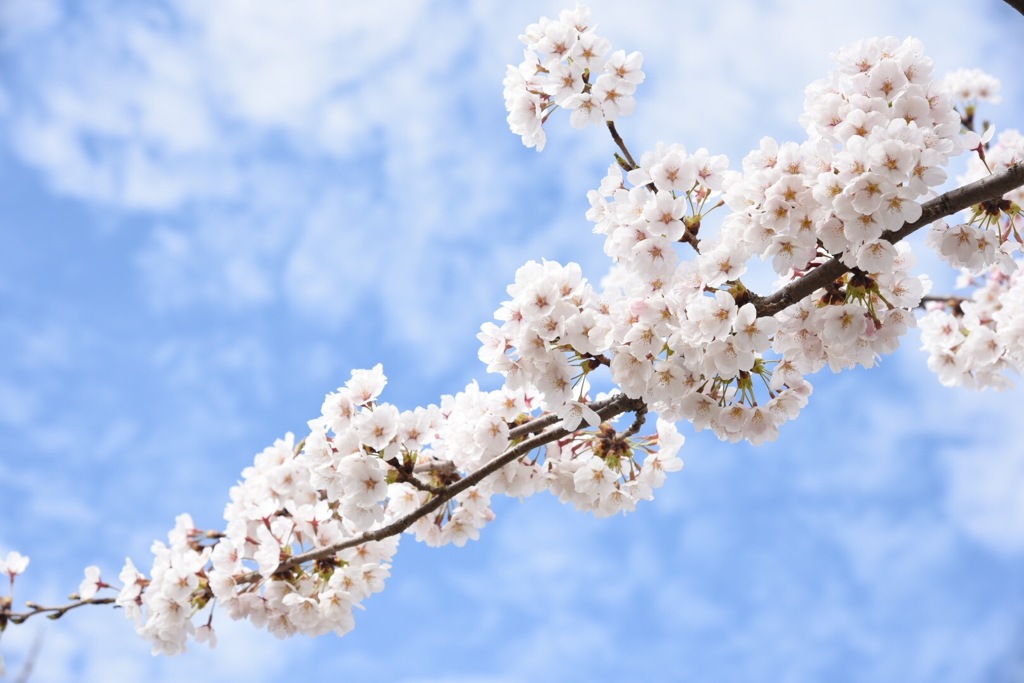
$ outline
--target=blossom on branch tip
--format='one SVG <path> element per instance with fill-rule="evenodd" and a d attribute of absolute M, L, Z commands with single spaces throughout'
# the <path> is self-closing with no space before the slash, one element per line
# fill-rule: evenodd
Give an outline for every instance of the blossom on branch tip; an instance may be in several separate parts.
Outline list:
<path fill-rule="evenodd" d="M 545 17 L 537 23 L 529 25 L 520 39 L 526 46 L 523 62 L 517 67 L 508 66 L 503 84 L 508 123 L 512 132 L 520 136 L 525 146 L 542 150 L 547 140 L 542 125 L 553 108 L 561 107 L 572 111 L 570 118 L 571 125 L 577 128 L 604 121 L 614 122 L 621 116 L 631 114 L 637 105 L 633 96 L 638 84 L 644 80 L 641 54 L 635 51 L 627 56 L 622 49 L 603 59 L 612 46 L 608 40 L 595 34 L 589 23 L 589 10 L 579 5 L 575 11 L 562 13 L 556 21 Z"/>
<path fill-rule="evenodd" d="M 101 587 L 105 587 L 107 585 L 101 581 L 100 568 L 97 566 L 89 566 L 84 570 L 85 576 L 79 587 L 78 594 L 81 600 L 88 600 L 93 598 Z"/>
<path fill-rule="evenodd" d="M 24 572 L 29 563 L 30 558 L 16 551 L 9 551 L 4 559 L 0 560 L 0 574 L 7 574 L 13 582 L 14 577 Z"/>

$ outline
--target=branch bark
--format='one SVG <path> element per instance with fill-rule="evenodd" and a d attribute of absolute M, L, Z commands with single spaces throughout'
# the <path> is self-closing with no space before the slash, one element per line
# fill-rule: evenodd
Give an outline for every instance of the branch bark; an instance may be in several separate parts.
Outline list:
<path fill-rule="evenodd" d="M 884 236 L 891 242 L 895 243 L 935 221 L 987 200 L 1000 197 L 1008 192 L 1024 185 L 1024 164 L 1019 163 L 1001 172 L 944 194 L 924 203 L 922 217 L 913 223 L 906 224 L 900 229 Z M 834 258 L 769 296 L 755 298 L 754 303 L 759 316 L 773 315 L 797 303 L 850 270 L 848 266 Z M 1024 0 L 1018 0 L 1019 4 L 1024 5 Z"/>
<path fill-rule="evenodd" d="M 0 604 L 0 626 L 7 621 L 13 624 L 20 624 L 32 617 L 45 614 L 51 619 L 57 619 L 63 617 L 68 611 L 87 605 L 102 605 L 115 603 L 115 598 L 93 598 L 84 600 L 76 600 L 65 605 L 57 606 L 45 606 L 32 602 L 26 602 L 26 612 L 14 612 L 10 605 Z"/>
<path fill-rule="evenodd" d="M 542 432 L 512 447 L 480 469 L 446 488 L 444 493 L 436 496 L 408 514 L 385 526 L 344 542 L 291 557 L 281 563 L 275 573 L 286 571 L 302 563 L 330 558 L 339 552 L 368 542 L 377 541 L 402 533 L 420 519 L 435 511 L 459 494 L 478 484 L 510 463 L 537 448 L 574 433 L 560 427 L 556 427 Z M 604 421 L 626 412 L 637 412 L 646 411 L 646 406 L 642 400 L 620 394 L 605 400 L 588 404 Z M 510 432 L 510 436 L 521 430 L 520 435 L 529 433 L 537 427 L 530 422 Z M 260 579 L 258 572 L 252 572 L 238 580 L 238 583 L 251 583 Z M 558 422 L 560 418 L 549 415 L 539 418 L 537 422 L 546 424 Z"/>
<path fill-rule="evenodd" d="M 1016 10 L 1024 16 L 1024 0 L 1004 0 L 1009 6 Z"/>

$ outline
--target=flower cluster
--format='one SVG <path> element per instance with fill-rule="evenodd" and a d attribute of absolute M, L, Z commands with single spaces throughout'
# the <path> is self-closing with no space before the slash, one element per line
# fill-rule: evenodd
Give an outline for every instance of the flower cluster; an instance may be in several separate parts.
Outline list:
<path fill-rule="evenodd" d="M 983 274 L 981 281 L 970 281 L 980 285 L 969 300 L 953 300 L 931 304 L 928 314 L 920 321 L 922 346 L 929 354 L 928 365 L 946 386 L 962 386 L 977 390 L 988 388 L 1005 389 L 1013 385 L 1005 375 L 1008 370 L 1020 374 L 1024 369 L 1024 279 L 1019 268 L 1008 275 L 995 265 Z"/>
<path fill-rule="evenodd" d="M 536 395 L 534 405 L 561 418 L 560 425 L 568 432 L 598 426 L 597 432 L 577 432 L 547 447 L 543 475 L 545 484 L 564 501 L 571 501 L 579 508 L 604 516 L 633 509 L 638 501 L 652 498 L 652 491 L 663 483 L 665 472 L 681 469 L 682 461 L 675 456 L 683 440 L 671 423 L 659 420 L 657 435 L 635 439 L 632 428 L 620 433 L 587 405 L 588 375 L 599 368 L 609 366 L 615 379 L 620 355 L 606 356 L 613 348 L 611 341 L 621 337 L 625 330 L 616 328 L 614 308 L 624 314 L 625 308 L 596 293 L 577 264 L 539 263 L 531 261 L 519 269 L 508 291 L 511 296 L 494 315 L 503 324 L 485 323 L 478 337 L 482 343 L 479 355 L 490 371 L 503 374 L 507 386 Z M 627 397 L 641 397 L 646 387 L 634 392 L 633 387 L 618 381 Z M 638 453 L 648 453 L 641 463 Z"/>
<path fill-rule="evenodd" d="M 981 390 L 987 388 L 1003 389 L 1013 385 L 1006 375 L 1007 371 L 1019 373 L 1024 369 L 1024 282 L 1018 260 L 1022 243 L 1021 231 L 1024 194 L 1019 188 L 1001 197 L 973 208 L 966 223 L 950 226 L 945 220 L 935 223 L 927 238 L 945 262 L 962 269 L 961 285 L 976 287 L 970 299 L 953 298 L 929 303 L 929 311 L 921 322 L 922 348 L 929 353 L 928 364 L 943 384 Z M 990 147 L 982 137 L 962 182 L 971 182 L 1024 161 L 1024 138 L 1018 130 L 1003 131 Z M 999 90 L 988 81 L 982 82 L 991 92 Z M 967 72 L 974 77 L 981 78 L 974 72 Z"/>
<path fill-rule="evenodd" d="M 580 434 L 551 444 L 546 448 L 547 478 L 550 489 L 563 502 L 571 502 L 577 509 L 592 512 L 600 518 L 634 510 L 639 500 L 652 500 L 654 490 L 662 486 L 668 472 L 679 471 L 684 464 L 677 454 L 684 441 L 673 423 L 658 419 L 656 434 L 642 439 L 634 440 L 627 434 L 618 433 L 611 425 L 605 424 L 594 434 Z M 646 453 L 642 462 L 638 458 L 638 453 Z"/>
<path fill-rule="evenodd" d="M 836 54 L 838 66 L 831 76 L 808 87 L 803 122 L 808 131 L 808 141 L 781 143 L 766 137 L 744 160 L 742 173 L 724 170 L 724 161 L 694 164 L 681 146 L 661 146 L 628 175 L 631 189 L 614 167 L 598 191 L 592 192 L 590 216 L 619 267 L 613 278 L 623 289 L 646 297 L 630 301 L 630 310 L 662 310 L 661 322 L 680 311 L 684 314 L 679 334 L 645 337 L 666 342 L 671 354 L 662 361 L 680 363 L 684 359 L 697 362 L 666 374 L 677 382 L 670 393 L 676 406 L 666 404 L 664 398 L 645 393 L 641 381 L 631 389 L 649 401 L 663 398 L 657 409 L 667 416 L 692 419 L 696 427 L 709 426 L 724 438 L 737 438 L 737 431 L 723 427 L 723 415 L 739 414 L 767 426 L 738 436 L 756 441 L 773 436 L 775 425 L 743 402 L 750 394 L 743 372 L 762 375 L 768 362 L 775 363 L 769 387 L 801 390 L 788 393 L 792 408 L 775 414 L 794 415 L 807 391 L 802 377 L 828 365 L 833 371 L 858 365 L 871 367 L 879 354 L 890 353 L 915 321 L 912 312 L 931 286 L 927 278 L 911 275 L 910 269 L 917 259 L 904 243 L 893 244 L 886 237 L 922 216 L 921 202 L 945 179 L 949 158 L 978 143 L 961 136 L 961 117 L 948 90 L 974 80 L 969 89 L 975 98 L 991 96 L 998 88 L 979 74 L 963 74 L 952 81 L 931 81 L 931 63 L 915 39 L 863 41 Z M 782 286 L 812 271 L 834 257 L 855 270 L 771 319 L 759 318 L 748 307 L 740 325 L 753 325 L 746 339 L 728 324 L 737 319 L 746 291 L 739 282 L 753 256 L 771 261 Z M 701 240 L 697 258 L 679 265 L 672 242 L 692 242 L 706 213 L 702 209 L 716 189 L 731 212 L 724 219 L 719 235 Z M 991 154 L 1004 168 L 1021 160 L 1009 139 Z M 665 292 L 672 298 L 688 292 L 689 298 L 663 307 Z M 753 354 L 771 349 L 781 357 L 772 362 Z M 613 378 L 629 393 L 632 378 L 621 374 Z M 644 376 L 652 372 L 643 362 L 629 361 Z M 706 395 L 685 391 L 703 384 Z M 693 156 L 708 159 L 703 149 Z"/>
<path fill-rule="evenodd" d="M 931 80 L 932 65 L 917 41 L 886 39 L 862 42 L 837 53 L 833 75 L 808 87 L 804 121 L 809 137 L 805 143 L 779 143 L 767 137 L 744 161 L 742 173 L 728 170 L 727 160 L 701 149 L 691 154 L 682 145 L 660 145 L 626 173 L 613 165 L 599 189 L 590 193 L 589 215 L 615 265 L 600 295 L 583 281 L 575 264 L 530 264 L 520 270 L 497 317 L 503 324 L 483 327 L 481 358 L 514 385 L 538 388 L 548 408 L 578 418 L 590 417 L 575 407 L 583 396 L 570 392 L 596 366 L 607 365 L 614 383 L 670 420 L 685 419 L 728 440 L 747 439 L 757 443 L 774 438 L 780 425 L 798 414 L 811 390 L 804 377 L 827 365 L 834 370 L 873 365 L 879 355 L 891 352 L 915 321 L 912 312 L 928 289 L 928 280 L 910 275 L 915 259 L 908 247 L 891 243 L 886 236 L 922 216 L 921 203 L 944 178 L 948 158 L 962 151 L 961 118 L 942 85 Z M 834 257 L 856 270 L 774 317 L 759 317 L 754 298 L 741 283 L 749 259 L 769 259 L 785 285 Z M 561 59 L 563 53 L 550 47 L 572 21 L 545 22 L 528 30 L 529 42 L 550 59 Z M 697 239 L 706 216 L 723 202 L 731 210 L 717 235 Z M 683 262 L 677 249 L 682 241 L 698 249 L 695 259 Z M 755 378 L 762 377 L 769 399 L 757 400 Z M 547 78 L 555 66 L 545 62 L 538 79 Z"/>
<path fill-rule="evenodd" d="M 1016 269 L 1015 256 L 1020 253 L 1022 241 L 1021 233 L 1024 222 L 1021 217 L 1021 208 L 1024 204 L 1024 189 L 1017 188 L 999 199 L 973 207 L 966 222 L 952 225 L 944 220 L 933 223 L 928 235 L 928 241 L 943 261 L 956 268 L 963 269 L 973 275 L 980 275 L 996 263 L 1003 273 L 1009 273 Z M 957 180 L 964 184 L 982 179 L 992 173 L 1003 171 L 1012 166 L 1024 162 L 1024 138 L 1019 131 L 1012 129 L 1002 132 L 994 144 L 989 144 L 995 129 L 989 128 L 982 137 L 971 133 L 970 149 L 977 153 L 969 159 L 967 172 Z"/>
<path fill-rule="evenodd" d="M 526 45 L 524 60 L 518 67 L 509 65 L 504 83 L 504 96 L 511 130 L 522 137 L 524 145 L 542 150 L 546 141 L 543 124 L 554 108 L 559 107 L 573 111 L 569 120 L 574 127 L 581 128 L 593 123 L 614 122 L 619 117 L 632 113 L 636 104 L 633 95 L 645 76 L 642 70 L 642 56 L 638 51 L 627 54 L 622 49 L 607 56 L 612 44 L 594 32 L 588 8 L 578 5 L 574 11 L 562 11 L 557 21 L 542 17 L 539 23 L 530 25 L 519 39 Z"/>
<path fill-rule="evenodd" d="M 1001 84 L 997 78 L 978 69 L 971 69 L 961 68 L 946 75 L 941 84 L 944 90 L 950 93 L 954 99 L 965 103 L 966 107 L 971 107 L 982 101 L 997 103 L 1001 101 Z"/>
<path fill-rule="evenodd" d="M 777 273 L 791 278 L 801 274 L 818 258 L 839 257 L 846 265 L 871 273 L 888 271 L 897 253 L 885 235 L 921 218 L 921 200 L 933 194 L 931 189 L 947 179 L 943 168 L 951 156 L 961 151 L 960 120 L 952 99 L 931 77 L 932 64 L 916 40 L 884 39 L 859 42 L 835 54 L 837 68 L 830 77 L 809 85 L 802 120 L 809 136 L 807 142 L 779 144 L 767 137 L 744 161 L 742 175 L 728 177 L 725 200 L 733 211 L 722 229 L 728 240 L 746 242 L 749 251 L 770 259 Z"/>
<path fill-rule="evenodd" d="M 309 422 L 310 434 L 297 445 L 291 433 L 258 455 L 229 495 L 225 532 L 200 532 L 187 514 L 179 517 L 167 543 L 153 543 L 154 563 L 147 579 L 129 559 L 120 576 L 122 586 L 116 601 L 157 653 L 174 654 L 184 651 L 188 638 L 216 644 L 212 607 L 217 604 L 231 619 L 246 619 L 280 637 L 296 634 L 346 633 L 354 627 L 353 609 L 385 584 L 402 530 L 431 545 L 462 544 L 479 537 L 479 529 L 495 518 L 489 503 L 495 493 L 524 497 L 550 486 L 562 496 L 561 482 L 566 471 L 574 471 L 586 459 L 580 434 L 563 441 L 580 459 L 549 455 L 546 463 L 538 462 L 541 452 L 509 461 L 496 475 L 443 498 L 447 487 L 485 466 L 523 438 L 513 427 L 528 424 L 543 401 L 532 389 L 509 388 L 484 393 L 474 382 L 456 395 L 442 397 L 441 404 L 404 412 L 378 399 L 387 381 L 380 364 L 370 370 L 354 370 L 348 383 L 325 397 L 320 416 Z M 659 435 L 632 439 L 603 424 L 601 436 L 616 452 L 604 455 L 626 494 L 612 496 L 603 488 L 593 494 L 593 507 L 606 512 L 626 510 L 664 482 L 664 474 L 683 465 L 675 454 L 683 440 L 672 425 L 659 423 Z M 108 585 L 91 566 L 79 590 L 86 600 Z M 642 464 L 634 460 L 633 448 L 648 454 Z M 591 492 L 592 484 L 580 482 L 580 495 Z M 387 533 L 386 526 L 401 523 L 399 530 Z M 602 448 L 596 444 L 589 451 L 590 458 Z M 199 614 L 209 614 L 198 627 Z"/>
<path fill-rule="evenodd" d="M 502 326 L 488 323 L 482 327 L 480 356 L 490 371 L 502 373 L 510 385 L 538 389 L 544 409 L 563 415 L 566 429 L 576 429 L 583 420 L 595 426 L 598 418 L 583 405 L 587 374 L 606 366 L 614 383 L 630 398 L 639 398 L 669 421 L 689 418 L 698 429 L 711 428 L 723 439 L 747 439 L 757 443 L 776 437 L 779 425 L 798 414 L 811 388 L 796 371 L 783 370 L 770 384 L 768 401 L 760 405 L 754 394 L 753 377 L 771 377 L 764 355 L 779 326 L 774 318 L 758 317 L 748 295 L 737 282 L 709 297 L 712 282 L 722 284 L 722 262 L 714 274 L 701 275 L 708 263 L 679 262 L 674 245 L 698 220 L 687 207 L 703 207 L 712 192 L 718 160 L 700 152 L 692 158 L 677 146 L 645 157 L 645 165 L 632 174 L 641 185 L 626 190 L 621 174 L 613 167 L 601 190 L 591 194 L 592 210 L 589 214 L 606 237 L 605 247 L 618 264 L 603 293 L 598 294 L 582 276 L 578 264 L 530 263 L 520 269 L 508 292 L 514 297 L 495 313 Z M 674 199 L 673 191 L 656 189 L 668 165 L 673 175 L 690 165 L 694 170 L 689 191 Z M 663 255 L 653 259 L 650 253 L 660 250 Z"/>
<path fill-rule="evenodd" d="M 376 400 L 387 381 L 379 365 L 371 370 L 355 370 L 347 385 L 326 397 L 320 417 L 310 422 L 310 435 L 297 446 L 291 433 L 257 455 L 252 466 L 242 472 L 243 482 L 232 488 L 225 512 L 226 532 L 214 535 L 215 544 L 202 544 L 203 535 L 184 514 L 169 537 L 170 546 L 158 542 L 152 547 L 155 557 L 149 580 L 137 571 L 130 559 L 121 574 L 122 587 L 117 601 L 137 623 L 139 633 L 153 643 L 154 652 L 174 654 L 184 650 L 188 635 L 215 644 L 211 615 L 205 625 L 196 630 L 192 618 L 208 605 L 219 604 L 232 619 L 247 619 L 281 637 L 299 633 L 317 635 L 331 631 L 342 634 L 354 627 L 353 610 L 368 596 L 383 589 L 398 538 L 354 544 L 308 564 L 282 565 L 295 555 L 341 545 L 395 517 L 387 509 L 389 462 L 420 447 L 433 432 L 437 409 L 405 413 Z"/>
<path fill-rule="evenodd" d="M 946 177 L 944 165 L 964 148 L 960 118 L 946 84 L 931 80 L 932 65 L 917 41 L 886 39 L 861 42 L 836 54 L 837 68 L 829 78 L 809 86 L 803 122 L 810 137 L 803 143 L 779 143 L 767 137 L 743 162 L 743 173 L 727 171 L 727 160 L 701 149 L 691 155 L 682 145 L 660 145 L 627 174 L 614 164 L 599 189 L 590 193 L 590 217 L 615 264 L 604 292 L 597 294 L 580 277 L 576 264 L 529 264 L 518 272 L 508 300 L 496 316 L 503 325 L 484 325 L 481 358 L 517 386 L 538 387 L 548 410 L 565 412 L 577 422 L 585 416 L 570 389 L 598 365 L 607 365 L 614 383 L 670 420 L 685 418 L 729 440 L 746 439 L 758 443 L 775 437 L 779 424 L 797 415 L 811 389 L 803 377 L 827 365 L 835 371 L 859 365 L 871 367 L 879 355 L 891 352 L 915 321 L 912 312 L 930 288 L 929 280 L 909 273 L 916 260 L 909 248 L 886 237 L 922 216 L 921 204 Z M 784 285 L 835 257 L 854 271 L 773 317 L 762 317 L 741 280 L 752 257 L 769 258 Z M 731 210 L 717 235 L 698 241 L 697 236 L 706 215 L 723 202 Z M 694 260 L 681 261 L 677 248 L 682 241 L 699 249 Z M 752 378 L 763 377 L 770 398 L 759 404 Z M 528 32 L 539 45 L 548 23 Z"/>
<path fill-rule="evenodd" d="M 503 303 L 494 316 L 504 324 L 484 323 L 478 336 L 483 345 L 477 354 L 488 370 L 505 376 L 507 386 L 513 389 L 539 390 L 541 407 L 564 415 L 563 425 L 569 430 L 575 430 L 583 420 L 596 427 L 601 421 L 591 409 L 585 409 L 580 402 L 586 385 L 577 381 L 606 349 L 612 332 L 600 311 L 601 303 L 577 264 L 562 265 L 547 260 L 540 264 L 531 260 L 517 271 L 514 283 L 507 288 L 512 299 Z"/>

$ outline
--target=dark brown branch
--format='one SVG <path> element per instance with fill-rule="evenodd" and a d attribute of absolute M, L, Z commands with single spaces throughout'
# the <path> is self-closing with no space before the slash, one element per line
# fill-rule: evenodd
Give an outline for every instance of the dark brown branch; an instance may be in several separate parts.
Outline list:
<path fill-rule="evenodd" d="M 397 458 L 393 458 L 386 463 L 391 466 L 395 473 L 397 483 L 408 483 L 416 489 L 437 495 L 444 491 L 444 486 L 437 486 L 424 482 L 414 475 L 414 467 L 407 468 L 398 463 Z M 455 473 L 450 471 L 445 471 L 440 467 L 435 468 L 429 467 L 424 467 L 420 471 L 432 473 L 442 478 L 450 476 Z M 432 465 L 435 463 L 427 463 L 427 465 Z M 436 463 L 440 465 L 445 463 Z"/>
<path fill-rule="evenodd" d="M 628 429 L 620 435 L 623 439 L 627 439 L 637 434 L 643 426 L 645 424 L 648 411 L 648 407 L 643 403 L 635 412 L 635 417 L 634 421 Z"/>
<path fill-rule="evenodd" d="M 428 501 L 412 512 L 381 528 L 344 542 L 291 557 L 281 563 L 275 573 L 284 572 L 306 562 L 327 559 L 346 549 L 370 542 L 377 541 L 402 533 L 417 521 L 433 512 L 462 492 L 478 484 L 507 465 L 538 447 L 551 443 L 573 433 L 559 426 L 543 432 L 512 447 L 480 469 L 446 488 L 445 492 Z M 633 399 L 621 394 L 605 400 L 588 404 L 604 421 L 626 412 L 643 410 L 647 406 L 639 399 Z M 238 584 L 251 583 L 260 579 L 259 572 L 251 572 L 238 580 Z"/>
<path fill-rule="evenodd" d="M 923 308 L 927 303 L 940 303 L 949 305 L 957 306 L 968 300 L 967 298 L 953 295 L 942 296 L 938 295 L 927 295 L 922 297 L 918 306 Z"/>
<path fill-rule="evenodd" d="M 969 300 L 965 297 L 948 295 L 946 296 L 929 295 L 923 297 L 916 308 L 924 310 L 928 310 L 928 304 L 937 303 L 942 305 L 947 312 L 959 318 L 963 316 L 962 304 Z"/>
<path fill-rule="evenodd" d="M 1016 10 L 1024 16 L 1024 0 L 1004 0 L 1009 6 Z"/>
<path fill-rule="evenodd" d="M 553 413 L 551 413 L 533 419 L 521 425 L 510 430 L 509 435 L 510 442 L 519 439 L 541 431 L 550 426 L 559 422 L 562 419 Z"/>
<path fill-rule="evenodd" d="M 436 474 L 442 477 L 450 477 L 457 472 L 455 465 L 450 461 L 442 461 L 433 460 L 424 462 L 418 463 L 413 467 L 413 473 L 429 473 Z"/>
<path fill-rule="evenodd" d="M 960 188 L 952 190 L 925 203 L 921 218 L 913 223 L 905 224 L 901 229 L 886 234 L 885 238 L 894 244 L 916 231 L 943 217 L 949 216 L 976 204 L 995 198 L 1024 185 L 1024 164 L 1016 164 L 1006 170 Z M 818 289 L 827 285 L 851 269 L 835 257 L 769 296 L 753 298 L 759 316 L 771 316 L 801 301 Z"/>
<path fill-rule="evenodd" d="M 637 169 L 639 167 L 630 153 L 623 140 L 616 129 L 614 122 L 610 121 L 607 121 L 607 127 L 614 141 L 622 152 L 626 160 L 632 168 L 627 170 Z"/>

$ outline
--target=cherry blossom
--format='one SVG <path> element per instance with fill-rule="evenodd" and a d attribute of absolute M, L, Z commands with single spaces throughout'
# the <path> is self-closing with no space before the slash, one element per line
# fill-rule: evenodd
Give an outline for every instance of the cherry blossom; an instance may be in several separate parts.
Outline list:
<path fill-rule="evenodd" d="M 30 558 L 14 550 L 8 552 L 5 558 L 0 561 L 0 574 L 7 574 L 12 583 L 15 576 L 23 573 L 29 564 Z"/>

